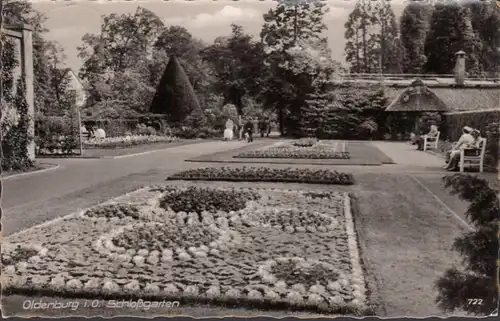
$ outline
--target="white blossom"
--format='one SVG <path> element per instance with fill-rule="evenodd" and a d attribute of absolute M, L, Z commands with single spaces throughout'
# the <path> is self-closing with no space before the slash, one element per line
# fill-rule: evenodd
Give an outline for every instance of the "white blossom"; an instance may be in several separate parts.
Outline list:
<path fill-rule="evenodd" d="M 80 280 L 76 279 L 70 279 L 66 284 L 66 288 L 71 291 L 72 290 L 80 290 L 83 286 L 82 282 Z"/>
<path fill-rule="evenodd" d="M 123 289 L 124 287 L 125 292 L 134 293 L 135 293 L 140 290 L 140 285 L 138 281 L 134 280 L 124 286 Z"/>
<path fill-rule="evenodd" d="M 114 282 L 110 280 L 106 280 L 108 281 L 105 281 L 103 286 L 102 289 L 105 294 L 113 294 L 121 292 L 119 291 L 121 290 L 119 285 Z"/>
<path fill-rule="evenodd" d="M 219 296 L 220 296 L 220 288 L 217 286 L 210 286 L 208 290 L 206 291 L 205 295 L 210 298 L 215 298 Z"/>
<path fill-rule="evenodd" d="M 159 294 L 160 292 L 160 287 L 154 284 L 149 283 L 144 287 L 144 291 L 148 293 L 155 294 Z"/>
<path fill-rule="evenodd" d="M 183 293 L 185 294 L 192 295 L 198 295 L 199 291 L 198 287 L 195 285 L 190 285 L 185 288 Z"/>
<path fill-rule="evenodd" d="M 173 284 L 170 283 L 165 286 L 163 291 L 167 294 L 171 295 L 175 294 L 179 292 L 178 288 Z"/>

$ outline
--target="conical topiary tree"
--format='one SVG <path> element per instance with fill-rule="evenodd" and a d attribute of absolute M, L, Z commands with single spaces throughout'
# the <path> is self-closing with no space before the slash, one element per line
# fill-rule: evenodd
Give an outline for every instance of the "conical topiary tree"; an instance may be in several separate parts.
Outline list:
<path fill-rule="evenodd" d="M 196 118 L 200 117 L 203 113 L 194 90 L 183 68 L 175 56 L 171 56 L 161 80 L 151 105 L 151 112 L 157 114 L 166 114 L 170 123 L 177 123 L 185 121 L 187 117 L 194 113 L 197 117 Z"/>
<path fill-rule="evenodd" d="M 452 267 L 445 272 L 443 276 L 439 278 L 436 284 L 439 294 L 437 298 L 437 303 L 443 310 L 451 312 L 459 310 L 478 315 L 490 315 L 498 306 L 498 295 L 497 280 L 499 276 L 497 266 L 499 247 L 499 239 L 498 241 L 500 203 L 497 190 L 491 187 L 486 180 L 476 176 L 470 175 L 455 174 L 444 178 L 446 187 L 451 189 L 452 194 L 457 194 L 462 199 L 470 202 L 466 215 L 475 229 L 456 239 L 454 243 L 454 249 L 460 253 L 464 261 L 463 268 Z"/>

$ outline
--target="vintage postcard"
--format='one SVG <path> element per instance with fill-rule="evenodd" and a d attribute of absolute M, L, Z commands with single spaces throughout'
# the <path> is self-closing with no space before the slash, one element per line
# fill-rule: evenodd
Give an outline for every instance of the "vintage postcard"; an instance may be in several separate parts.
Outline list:
<path fill-rule="evenodd" d="M 492 317 L 498 315 L 500 103 L 500 10 L 499 1 L 307 0 L 82 1 L 4 0 L 0 2 L 1 206 L 1 311 L 7 317 L 135 316 L 250 317 L 446 317 L 453 316 Z"/>

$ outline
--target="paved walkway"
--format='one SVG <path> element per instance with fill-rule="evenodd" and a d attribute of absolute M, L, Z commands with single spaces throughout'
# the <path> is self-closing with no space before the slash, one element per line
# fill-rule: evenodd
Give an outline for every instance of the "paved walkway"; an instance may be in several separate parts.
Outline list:
<path fill-rule="evenodd" d="M 159 183 L 165 180 L 167 174 L 198 165 L 184 163 L 185 159 L 208 153 L 237 148 L 247 143 L 236 141 L 230 142 L 212 141 L 172 148 L 145 154 L 116 159 L 55 159 L 51 162 L 59 164 L 60 168 L 47 172 L 11 178 L 3 182 L 2 200 L 4 236 L 12 233 L 60 216 L 68 214 L 73 210 L 94 205 L 110 198 L 118 196 L 146 185 Z"/>

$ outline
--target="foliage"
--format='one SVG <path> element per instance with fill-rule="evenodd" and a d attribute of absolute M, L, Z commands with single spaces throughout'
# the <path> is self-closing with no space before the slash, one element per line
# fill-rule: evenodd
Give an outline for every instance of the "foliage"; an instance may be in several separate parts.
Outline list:
<path fill-rule="evenodd" d="M 403 65 L 403 72 L 417 74 L 421 73 L 427 60 L 424 49 L 425 41 L 427 33 L 430 27 L 430 20 L 432 15 L 433 7 L 430 3 L 411 2 L 405 7 L 400 20 L 400 24 L 401 40 L 404 52 Z"/>
<path fill-rule="evenodd" d="M 310 46 L 314 48 L 325 48 L 327 40 L 322 34 L 326 27 L 323 21 L 323 16 L 328 10 L 327 6 L 321 1 L 308 0 L 304 1 L 292 1 L 292 3 L 285 1 L 278 2 L 277 6 L 264 15 L 264 24 L 261 32 L 261 36 L 266 54 L 265 63 L 269 70 L 261 96 L 267 108 L 278 110 L 280 131 L 283 135 L 285 130 L 293 132 L 297 130 L 297 122 L 300 117 L 300 110 L 305 103 L 306 96 L 316 90 L 312 84 L 313 75 L 305 70 L 297 72 L 296 67 L 300 67 L 299 61 L 305 58 L 315 57 L 319 58 L 323 55 L 313 54 L 306 54 L 304 58 L 297 47 L 304 46 Z M 292 63 L 288 66 L 282 64 L 290 59 Z M 313 66 L 317 66 L 316 62 Z"/>
<path fill-rule="evenodd" d="M 226 117 L 232 120 L 234 121 L 232 122 L 238 123 L 238 112 L 236 106 L 232 104 L 227 104 L 223 106 L 223 113 L 224 117 Z"/>
<path fill-rule="evenodd" d="M 35 138 L 37 149 L 37 154 L 52 154 L 55 152 L 66 155 L 73 154 L 75 149 L 77 149 L 79 142 L 77 138 L 78 134 L 78 126 L 76 117 L 72 118 L 68 115 L 60 117 L 56 116 L 47 116 L 38 114 L 36 118 L 35 129 L 36 134 Z"/>
<path fill-rule="evenodd" d="M 352 174 L 348 174 L 329 170 L 315 170 L 304 168 L 300 169 L 296 168 L 287 168 L 283 169 L 262 167 L 244 167 L 240 168 L 224 167 L 219 168 L 203 168 L 193 169 L 177 173 L 167 178 L 169 180 L 193 180 L 216 181 L 242 181 L 265 182 L 289 182 L 319 184 L 346 185 L 353 185 L 353 180 Z"/>
<path fill-rule="evenodd" d="M 159 114 L 163 114 L 167 115 L 168 121 L 172 123 L 177 123 L 185 121 L 187 117 L 193 114 L 202 114 L 200 115 L 196 115 L 202 117 L 203 113 L 200 106 L 194 91 L 185 72 L 175 56 L 172 56 L 167 66 L 151 105 L 151 112 Z"/>
<path fill-rule="evenodd" d="M 1 164 L 2 170 L 23 170 L 34 166 L 33 161 L 29 158 L 28 148 L 33 139 L 29 130 L 30 124 L 30 118 L 28 114 L 28 105 L 25 98 L 26 91 L 24 81 L 21 77 L 17 82 L 16 89 L 16 94 L 10 102 L 9 99 L 9 95 L 5 96 L 7 105 L 15 106 L 15 110 L 19 117 L 14 121 L 4 118 L 1 124 L 1 129 L 3 133 L 2 142 L 2 155 Z"/>
<path fill-rule="evenodd" d="M 152 96 L 152 92 L 157 83 L 151 80 L 151 69 L 153 69 L 151 57 L 154 43 L 164 27 L 163 23 L 159 17 L 151 11 L 138 6 L 134 14 L 111 14 L 103 17 L 100 32 L 96 34 L 87 34 L 82 37 L 82 45 L 78 47 L 79 57 L 84 62 L 80 72 L 80 77 L 86 82 L 88 91 L 88 105 L 93 106 L 97 103 L 109 100 L 115 100 L 122 101 L 127 110 L 132 109 L 146 111 L 149 102 L 147 98 Z M 117 107 L 117 113 L 122 112 Z M 129 98 L 128 102 L 124 97 Z"/>
<path fill-rule="evenodd" d="M 436 283 L 439 293 L 436 301 L 443 310 L 452 312 L 458 309 L 477 315 L 490 315 L 497 307 L 498 294 L 497 283 L 498 273 L 496 265 L 498 257 L 498 237 L 500 202 L 498 195 L 498 191 L 492 188 L 487 181 L 477 176 L 456 174 L 444 178 L 445 186 L 450 189 L 452 194 L 457 194 L 460 198 L 469 202 L 470 204 L 465 214 L 475 229 L 456 239 L 454 243 L 454 250 L 460 253 L 464 260 L 464 268 L 460 270 L 455 267 L 448 269 L 445 273 Z M 478 298 L 482 299 L 482 304 L 471 304 L 468 300 L 472 298 Z"/>
<path fill-rule="evenodd" d="M 246 202 L 252 200 L 258 199 L 258 194 L 234 190 L 220 190 L 209 188 L 190 187 L 185 190 L 173 191 L 163 196 L 160 201 L 160 206 L 166 210 L 171 209 L 176 212 L 183 211 L 189 213 L 194 212 L 200 214 L 205 211 L 216 213 L 219 211 L 223 211 L 227 212 L 240 210 L 246 207 Z"/>
<path fill-rule="evenodd" d="M 443 123 L 443 118 L 441 114 L 436 112 L 425 112 L 420 115 L 419 120 L 420 133 L 425 134 L 429 132 L 431 125 L 434 125 L 438 127 L 439 130 L 442 127 Z"/>
<path fill-rule="evenodd" d="M 500 48 L 500 9 L 495 0 L 488 0 L 486 1 L 471 1 L 464 5 L 469 8 L 471 24 L 476 36 L 480 39 L 481 43 L 480 53 L 478 57 L 482 70 L 486 73 L 496 73 L 500 72 L 500 51 L 497 49 Z"/>
<path fill-rule="evenodd" d="M 462 49 L 467 55 L 466 71 L 471 75 L 479 75 L 481 71 L 480 63 L 478 58 L 480 53 L 482 44 L 475 34 L 469 18 L 469 10 L 464 6 L 458 3 L 436 3 L 434 11 L 432 15 L 429 31 L 426 38 L 425 49 L 427 60 L 425 67 L 425 71 L 429 73 L 446 74 L 453 73 L 455 64 L 455 54 Z"/>
<path fill-rule="evenodd" d="M 484 135 L 487 131 L 487 125 L 500 122 L 500 111 L 476 111 L 478 112 L 460 113 L 448 113 L 444 115 L 444 125 L 445 123 L 444 137 L 454 141 L 458 140 L 462 133 L 462 129 L 465 125 L 479 130 Z"/>
<path fill-rule="evenodd" d="M 92 208 L 84 212 L 84 216 L 97 219 L 100 218 L 106 218 L 111 219 L 109 218 L 117 217 L 121 219 L 130 217 L 136 220 L 140 218 L 140 215 L 138 206 L 134 204 L 108 204 Z"/>
<path fill-rule="evenodd" d="M 225 103 L 230 103 L 236 106 L 239 115 L 241 115 L 244 106 L 242 100 L 244 96 L 249 94 L 256 95 L 260 92 L 262 85 L 262 76 L 265 72 L 263 61 L 264 52 L 261 44 L 253 40 L 252 36 L 245 34 L 243 29 L 240 25 L 231 24 L 232 32 L 229 37 L 220 37 L 216 39 L 212 45 L 204 49 L 201 54 L 203 60 L 209 63 L 216 77 L 215 88 L 225 96 Z"/>
<path fill-rule="evenodd" d="M 358 127 L 358 131 L 360 135 L 360 136 L 368 138 L 373 138 L 373 134 L 378 131 L 378 124 L 372 119 L 368 119 L 361 123 Z"/>
<path fill-rule="evenodd" d="M 107 137 L 103 139 L 98 139 L 92 138 L 88 140 L 83 141 L 84 148 L 101 148 L 105 149 L 116 148 L 122 148 L 144 144 L 163 143 L 167 143 L 179 141 L 177 137 L 169 136 L 147 135 L 129 135 L 124 137 Z"/>
<path fill-rule="evenodd" d="M 393 11 L 389 1 L 384 0 L 378 1 L 374 4 L 371 0 L 358 0 L 345 25 L 345 37 L 347 41 L 345 48 L 346 61 L 349 63 L 351 72 L 362 73 L 373 73 L 381 71 L 387 73 L 399 73 L 401 69 L 401 45 L 399 41 L 399 28 Z"/>

